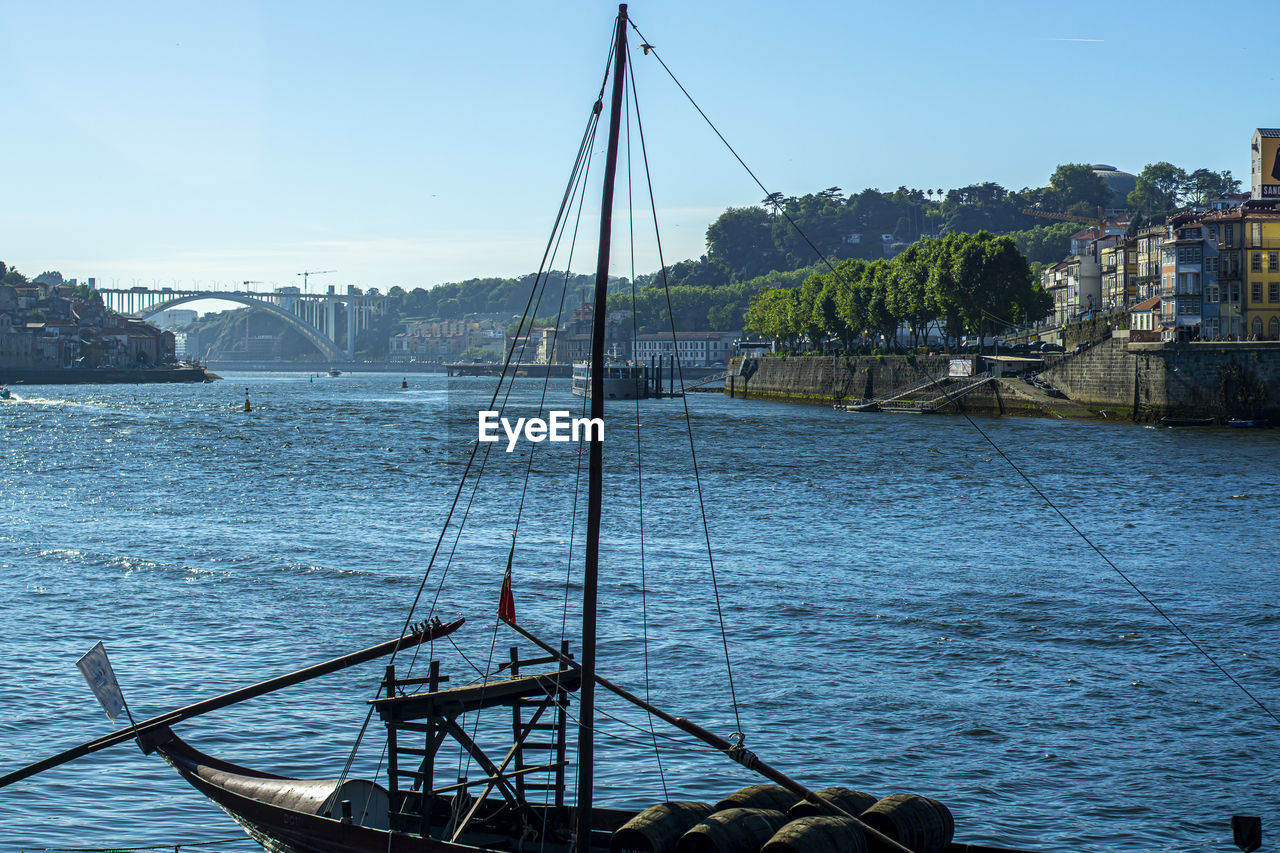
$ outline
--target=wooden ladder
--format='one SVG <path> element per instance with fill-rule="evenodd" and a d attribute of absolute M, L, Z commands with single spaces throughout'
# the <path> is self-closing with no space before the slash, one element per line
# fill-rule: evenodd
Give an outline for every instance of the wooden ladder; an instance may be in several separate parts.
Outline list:
<path fill-rule="evenodd" d="M 546 706 L 545 700 L 534 697 L 518 699 L 511 704 L 513 741 L 516 745 L 513 761 L 513 773 L 517 794 L 521 800 L 528 801 L 528 793 L 532 791 L 552 791 L 552 800 L 548 804 L 559 809 L 565 806 L 567 738 L 567 707 L 569 703 L 568 692 L 563 689 L 557 689 L 551 704 L 553 711 L 549 720 L 538 717 L 531 720 L 526 715 L 540 713 L 539 709 Z M 509 647 L 509 660 L 500 667 L 509 668 L 512 676 L 518 676 L 522 667 L 542 666 L 549 663 L 562 663 L 560 659 L 549 656 L 520 660 L 518 647 Z M 526 761 L 526 752 L 542 753 L 544 760 Z M 570 657 L 568 643 L 562 641 L 561 652 L 566 658 Z M 526 768 L 540 766 L 548 769 L 525 772 Z M 531 776 L 541 775 L 545 781 L 530 781 Z M 527 727 L 530 731 L 522 742 L 519 737 Z"/>
<path fill-rule="evenodd" d="M 387 721 L 388 788 L 390 796 L 389 827 L 394 831 L 425 834 L 430 825 L 435 754 L 445 736 L 443 729 L 433 721 Z M 383 686 L 386 696 L 393 697 L 407 687 L 421 688 L 424 684 L 428 692 L 435 692 L 450 678 L 441 675 L 439 661 L 431 660 L 428 677 L 397 679 L 394 665 L 387 665 Z M 408 787 L 402 787 L 402 780 L 408 780 Z M 402 739 L 401 732 L 409 736 Z"/>

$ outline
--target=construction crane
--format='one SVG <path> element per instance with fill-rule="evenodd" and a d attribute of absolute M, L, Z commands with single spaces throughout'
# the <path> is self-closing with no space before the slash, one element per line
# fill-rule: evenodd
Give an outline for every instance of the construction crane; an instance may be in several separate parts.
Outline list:
<path fill-rule="evenodd" d="M 303 292 L 307 293 L 307 283 L 310 275 L 317 275 L 328 274 L 336 272 L 335 270 L 328 270 L 324 271 L 305 271 L 296 273 L 304 278 Z"/>
<path fill-rule="evenodd" d="M 252 284 L 264 283 L 263 281 L 257 280 L 246 280 L 242 282 L 247 292 Z"/>
<path fill-rule="evenodd" d="M 1119 220 L 1107 218 L 1104 214 L 1103 208 L 1099 206 L 1095 217 L 1089 217 L 1046 211 L 1035 208 L 1024 208 L 1021 212 L 1026 215 L 1057 220 L 1074 222 L 1092 225 L 1096 228 L 1096 237 L 1100 239 L 1106 235 L 1107 226 L 1115 226 L 1119 225 Z"/>

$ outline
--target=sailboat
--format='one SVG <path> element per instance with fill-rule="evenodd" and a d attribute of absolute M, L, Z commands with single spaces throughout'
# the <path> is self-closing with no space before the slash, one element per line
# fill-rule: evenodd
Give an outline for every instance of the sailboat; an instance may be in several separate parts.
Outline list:
<path fill-rule="evenodd" d="M 723 737 L 688 719 L 661 709 L 596 672 L 597 594 L 603 506 L 603 432 L 590 432 L 586 531 L 580 649 L 548 643 L 516 623 L 507 583 L 497 613 L 502 623 L 537 650 L 532 658 L 513 653 L 499 668 L 503 675 L 453 687 L 435 660 L 426 676 L 404 677 L 395 670 L 394 655 L 453 635 L 463 623 L 431 621 L 408 628 L 395 640 L 149 719 L 0 778 L 0 787 L 71 759 L 131 740 L 164 760 L 187 782 L 230 815 L 258 844 L 277 853 L 458 853 L 465 851 L 671 851 L 804 850 L 989 853 L 1008 849 L 953 841 L 952 817 L 943 804 L 910 794 L 876 798 L 848 788 L 810 789 L 745 747 L 741 736 Z M 186 719 L 387 655 L 394 656 L 370 709 L 386 729 L 387 785 L 360 779 L 295 779 L 246 767 L 203 753 L 174 730 Z M 594 802 L 596 688 L 606 690 L 717 751 L 768 782 L 728 793 L 717 803 L 674 801 L 655 794 L 655 805 L 642 811 L 597 807 Z M 612 210 L 628 54 L 628 7 L 621 5 L 611 45 L 611 97 L 596 272 L 590 359 L 590 417 L 601 420 L 605 413 L 605 341 Z M 462 721 L 489 708 L 511 714 L 512 744 L 500 754 L 480 745 Z M 440 785 L 435 761 L 447 740 L 483 770 L 480 775 Z M 570 705 L 576 703 L 576 785 L 571 786 Z M 549 758 L 530 761 L 536 743 Z"/>

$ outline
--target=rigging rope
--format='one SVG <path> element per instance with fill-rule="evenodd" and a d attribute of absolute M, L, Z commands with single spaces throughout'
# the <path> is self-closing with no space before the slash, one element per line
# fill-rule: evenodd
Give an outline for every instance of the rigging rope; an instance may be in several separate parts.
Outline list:
<path fill-rule="evenodd" d="M 642 608 L 642 640 L 644 671 L 644 697 L 647 702 L 651 702 L 650 650 L 647 605 L 647 586 L 644 529 L 644 496 L 642 463 L 641 394 L 635 393 L 636 474 L 639 558 Z M 635 223 L 633 189 L 631 138 L 631 97 L 624 100 L 626 136 L 627 185 L 628 203 L 628 227 L 630 250 L 630 268 L 632 312 L 632 348 L 633 356 L 638 336 L 636 272 L 635 265 Z M 652 713 L 646 712 L 664 800 L 670 800 Z M 634 98 L 635 89 L 633 73 L 628 65 L 628 78 L 631 82 L 631 93 Z"/>
<path fill-rule="evenodd" d="M 1280 717 L 1275 713 L 1233 675 L 1210 653 L 1195 640 L 1155 601 L 1150 597 L 1093 542 L 1091 538 L 1072 521 L 993 440 L 963 409 L 959 409 L 961 415 L 1044 502 L 1047 506 L 1135 592 L 1185 640 L 1273 721 L 1280 725 Z"/>
<path fill-rule="evenodd" d="M 601 104 L 606 83 L 602 81 L 599 95 L 594 103 L 580 142 L 579 148 L 555 218 L 551 234 L 548 239 L 539 268 L 538 276 L 527 300 L 521 322 L 528 318 L 529 311 L 538 290 L 538 284 L 552 256 L 556 235 L 561 229 L 564 214 L 571 201 L 583 162 L 593 147 L 594 135 L 601 109 Z M 416 611 L 429 579 L 476 458 L 479 447 L 478 442 L 471 444 L 466 463 L 424 573 L 401 629 L 401 637 L 407 635 Z M 371 721 L 373 710 L 371 706 L 359 731 L 339 778 L 339 782 L 346 781 L 362 741 Z M 500 379 L 490 399 L 488 408 L 492 409 L 502 391 L 503 381 L 515 352 L 514 346 L 506 355 Z M 443 585 L 444 577 L 442 576 L 431 605 L 431 613 L 434 613 Z M 390 657 L 389 664 L 394 664 L 399 649 L 395 649 Z M 486 445 L 486 459 L 488 450 L 493 445 Z"/>
<path fill-rule="evenodd" d="M 1280 724 L 1280 717 L 1275 713 L 1222 665 L 1218 660 L 1194 639 L 1161 607 L 1151 598 L 1122 570 L 1077 526 L 1058 507 L 967 414 L 956 400 L 958 411 L 982 437 L 1044 501 L 1046 505 L 1130 587 L 1189 644 L 1275 723 Z M 770 192 L 724 137 L 658 54 L 656 48 L 651 47 L 646 53 L 651 53 L 697 111 L 756 183 L 769 196 Z M 784 209 L 778 209 L 825 266 L 838 276 L 838 270 Z M 936 378 L 916 363 L 912 366 L 930 381 L 937 382 Z M 647 42 L 642 33 L 631 23 L 637 34 Z M 663 270 L 665 284 L 665 266 Z"/>
<path fill-rule="evenodd" d="M 664 293 L 668 310 L 673 348 L 673 357 L 682 390 L 681 399 L 684 411 L 684 421 L 688 438 L 692 472 L 694 476 L 702 525 L 723 649 L 737 734 L 743 732 L 733 675 L 732 664 L 728 646 L 719 587 L 710 537 L 687 397 L 683 392 L 684 384 L 682 363 L 680 358 L 673 311 L 660 235 L 655 201 L 639 104 L 636 98 L 635 103 L 637 127 L 655 233 Z M 635 99 L 634 74 L 632 76 L 632 95 Z"/>

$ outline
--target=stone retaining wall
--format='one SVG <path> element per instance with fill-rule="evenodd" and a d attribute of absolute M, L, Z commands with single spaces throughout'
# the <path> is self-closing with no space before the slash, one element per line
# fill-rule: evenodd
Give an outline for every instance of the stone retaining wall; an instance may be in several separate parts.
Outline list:
<path fill-rule="evenodd" d="M 1182 344 L 1136 343 L 1119 334 L 1079 354 L 1053 359 L 1041 376 L 1076 402 L 1097 409 L 1120 410 L 1141 421 L 1166 415 L 1186 417 L 1280 417 L 1280 342 L 1186 343 Z"/>
<path fill-rule="evenodd" d="M 1044 414 L 1069 417 L 1098 417 L 1152 420 L 1164 416 L 1187 417 L 1267 417 L 1280 422 L 1280 342 L 1243 342 L 1168 344 L 1131 342 L 1126 330 L 1115 330 L 1112 337 L 1087 346 L 1080 352 L 1047 357 L 1041 377 L 1067 396 L 1066 402 L 1050 398 L 1011 379 L 965 395 L 961 404 L 968 411 L 1007 414 Z M 734 359 L 724 391 L 732 396 L 823 403 L 891 396 L 947 374 L 950 357 L 859 356 L 755 358 L 756 372 L 747 379 L 736 375 L 741 359 Z M 980 359 L 973 358 L 975 373 L 981 369 Z"/>
<path fill-rule="evenodd" d="M 831 404 L 838 398 L 844 400 L 887 396 L 924 384 L 932 378 L 947 376 L 950 358 L 963 358 L 977 364 L 972 357 L 923 356 L 919 357 L 884 356 L 793 356 L 783 358 L 769 356 L 750 360 L 756 365 L 756 372 L 748 378 L 736 375 L 742 359 L 733 359 L 725 385 L 725 393 L 737 397 L 760 398 Z"/>

